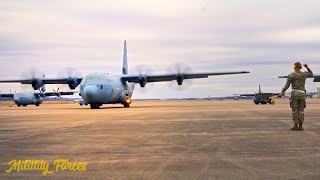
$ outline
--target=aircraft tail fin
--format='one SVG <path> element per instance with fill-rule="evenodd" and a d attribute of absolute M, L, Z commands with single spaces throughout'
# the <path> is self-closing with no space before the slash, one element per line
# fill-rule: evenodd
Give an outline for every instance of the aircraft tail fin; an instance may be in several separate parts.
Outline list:
<path fill-rule="evenodd" d="M 261 93 L 261 87 L 259 83 L 259 93 Z"/>
<path fill-rule="evenodd" d="M 127 57 L 127 48 L 126 39 L 124 42 L 123 60 L 122 74 L 128 74 L 128 70 Z"/>

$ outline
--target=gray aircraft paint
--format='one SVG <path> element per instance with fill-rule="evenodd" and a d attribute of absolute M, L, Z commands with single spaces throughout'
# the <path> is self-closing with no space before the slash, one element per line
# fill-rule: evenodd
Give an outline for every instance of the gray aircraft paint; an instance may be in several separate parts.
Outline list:
<path fill-rule="evenodd" d="M 129 82 L 123 83 L 121 80 L 121 76 L 116 76 L 108 74 L 102 73 L 93 73 L 84 77 L 81 83 L 80 84 L 80 94 L 84 101 L 89 104 L 95 103 L 102 104 L 107 104 L 124 103 L 124 102 L 127 97 L 131 98 L 132 96 L 135 84 L 133 83 L 127 83 Z"/>
<path fill-rule="evenodd" d="M 20 105 L 24 106 L 29 105 L 39 105 L 43 102 L 43 98 L 33 93 L 15 93 L 13 96 L 13 100 L 16 105 L 20 106 Z"/>
<path fill-rule="evenodd" d="M 0 97 L 7 97 L 12 98 L 12 99 L 17 106 L 21 106 L 34 105 L 38 106 L 43 103 L 44 97 L 52 96 L 56 96 L 59 97 L 62 95 L 72 95 L 76 92 L 59 92 L 59 87 L 57 91 L 54 90 L 54 92 L 45 92 L 45 90 L 44 85 L 39 92 L 34 92 L 16 93 L 4 94 L 0 94 Z"/>

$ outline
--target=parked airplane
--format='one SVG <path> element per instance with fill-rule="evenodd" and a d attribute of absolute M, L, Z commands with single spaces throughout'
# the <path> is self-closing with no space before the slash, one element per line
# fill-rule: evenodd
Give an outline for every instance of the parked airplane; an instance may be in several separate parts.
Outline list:
<path fill-rule="evenodd" d="M 197 73 L 191 73 L 181 72 L 166 74 L 148 74 L 128 75 L 127 50 L 126 41 L 124 41 L 123 64 L 122 75 L 112 75 L 108 73 L 92 73 L 84 77 L 72 77 L 48 79 L 49 78 L 36 78 L 17 80 L 1 80 L 0 83 L 12 83 L 31 84 L 34 89 L 37 90 L 45 84 L 69 84 L 70 89 L 74 89 L 80 84 L 80 95 L 87 104 L 90 104 L 91 109 L 98 109 L 101 105 L 106 104 L 111 104 L 120 103 L 127 107 L 131 104 L 131 99 L 135 85 L 137 82 L 141 87 L 145 87 L 147 83 L 170 81 L 176 80 L 178 85 L 182 85 L 185 79 L 204 78 L 208 78 L 209 76 L 222 75 L 235 74 L 250 73 L 247 71 L 223 72 Z"/>
<path fill-rule="evenodd" d="M 262 93 L 260 83 L 259 85 L 259 92 L 254 94 L 240 94 L 240 96 L 249 97 L 254 97 L 254 98 L 253 102 L 257 105 L 261 103 L 261 104 L 265 104 L 270 103 L 268 104 L 273 104 L 274 102 L 272 98 L 272 97 L 277 96 L 280 94 L 278 93 Z"/>
<path fill-rule="evenodd" d="M 317 96 L 317 92 L 306 92 L 305 96 L 308 98 L 313 98 L 316 94 Z"/>
<path fill-rule="evenodd" d="M 59 97 L 62 95 L 72 95 L 75 93 L 73 92 L 59 92 L 59 87 L 56 92 L 54 89 L 54 92 L 45 92 L 45 90 L 44 88 L 40 88 L 39 92 L 35 92 L 17 93 L 1 94 L 0 93 L 0 97 L 7 97 L 12 98 L 14 102 L 18 107 L 22 106 L 33 105 L 39 106 L 43 101 L 44 98 L 50 96 L 55 96 Z"/>
<path fill-rule="evenodd" d="M 310 77 L 307 78 L 314 78 L 313 82 L 320 82 L 320 75 L 314 75 Z M 286 78 L 289 76 L 280 76 L 277 78 Z"/>
<path fill-rule="evenodd" d="M 229 96 L 215 97 L 210 97 L 210 96 L 206 99 L 209 100 L 241 100 L 254 99 L 254 96 L 242 96 L 239 94 L 235 94 L 237 93 L 233 94 L 233 96 Z"/>

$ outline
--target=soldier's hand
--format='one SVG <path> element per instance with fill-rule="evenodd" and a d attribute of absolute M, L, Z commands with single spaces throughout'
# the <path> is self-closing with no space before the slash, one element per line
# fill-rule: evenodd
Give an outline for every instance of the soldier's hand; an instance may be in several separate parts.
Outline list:
<path fill-rule="evenodd" d="M 307 68 L 308 68 L 308 65 L 307 64 L 303 64 L 304 67 Z"/>
<path fill-rule="evenodd" d="M 282 97 L 286 94 L 282 91 L 283 92 L 279 93 L 279 97 Z"/>

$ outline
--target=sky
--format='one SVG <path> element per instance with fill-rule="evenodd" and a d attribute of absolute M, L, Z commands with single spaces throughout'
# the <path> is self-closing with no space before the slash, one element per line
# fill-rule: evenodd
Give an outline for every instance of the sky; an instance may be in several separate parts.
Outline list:
<path fill-rule="evenodd" d="M 197 79 L 185 83 L 183 87 L 177 87 L 176 83 L 161 83 L 147 84 L 145 88 L 141 88 L 137 84 L 133 98 L 157 98 L 227 96 L 236 93 L 253 93 L 258 91 L 258 84 L 262 85 L 262 91 L 269 92 L 279 92 L 285 83 L 285 79 L 277 79 L 281 75 L 288 75 L 292 70 L 292 64 L 297 61 L 308 64 L 315 73 L 320 74 L 320 15 L 318 9 L 320 1 L 314 0 L 303 1 L 295 0 L 227 0 L 164 0 L 160 1 L 138 0 L 131 1 L 117 0 L 67 0 L 54 0 L 50 1 L 36 0 L 23 1 L 19 0 L 5 0 L 0 2 L 0 79 L 14 79 L 30 77 L 31 72 L 37 72 L 38 76 L 45 73 L 47 77 L 63 77 L 70 73 L 84 76 L 93 72 L 106 72 L 117 75 L 121 73 L 123 46 L 123 41 L 127 39 L 129 73 L 161 73 L 176 72 L 178 67 L 189 72 L 241 71 L 246 70 L 252 73 L 240 75 L 217 76 L 206 79 Z M 8 93 L 10 89 L 18 91 L 32 91 L 31 86 L 16 84 L 0 84 L 0 91 Z M 310 78 L 306 85 L 307 90 L 313 91 L 315 85 Z M 68 90 L 67 86 L 63 85 L 56 86 L 48 85 L 46 90 L 59 87 L 64 90 Z"/>

